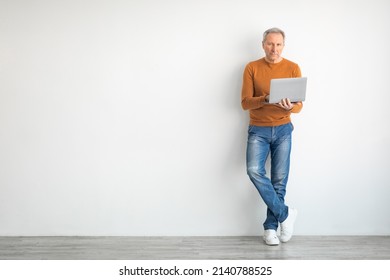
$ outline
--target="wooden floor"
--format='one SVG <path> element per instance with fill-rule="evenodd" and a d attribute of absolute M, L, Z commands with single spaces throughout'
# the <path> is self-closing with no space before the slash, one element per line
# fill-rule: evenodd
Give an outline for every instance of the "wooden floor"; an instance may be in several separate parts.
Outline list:
<path fill-rule="evenodd" d="M 239 259 L 253 260 L 257 259 L 280 260 L 290 259 L 299 260 L 390 260 L 390 236 L 295 236 L 289 242 L 278 246 L 266 246 L 260 237 L 0 237 L 0 260 L 162 260 L 166 259 L 173 260 L 214 260 L 218 259 L 223 260 Z"/>

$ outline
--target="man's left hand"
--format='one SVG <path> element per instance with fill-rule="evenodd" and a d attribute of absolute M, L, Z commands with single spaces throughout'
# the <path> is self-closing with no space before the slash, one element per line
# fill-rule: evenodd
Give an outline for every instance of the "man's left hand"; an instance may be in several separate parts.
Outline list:
<path fill-rule="evenodd" d="M 292 104 L 289 98 L 284 98 L 286 99 L 282 99 L 278 104 L 283 108 L 286 110 L 291 110 L 294 106 L 293 102 Z"/>

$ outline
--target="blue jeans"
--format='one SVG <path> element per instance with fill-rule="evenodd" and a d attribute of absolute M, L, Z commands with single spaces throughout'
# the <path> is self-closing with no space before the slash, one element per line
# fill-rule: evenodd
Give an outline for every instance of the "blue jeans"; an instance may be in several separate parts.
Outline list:
<path fill-rule="evenodd" d="M 290 123 L 273 127 L 263 127 L 250 125 L 248 131 L 247 154 L 247 173 L 267 206 L 267 216 L 263 225 L 265 230 L 270 229 L 277 230 L 278 224 L 284 221 L 288 215 L 288 207 L 285 205 L 284 200 L 289 173 L 291 145 L 291 136 L 293 129 L 293 125 Z M 271 159 L 270 179 L 266 174 L 265 164 L 270 153 Z"/>

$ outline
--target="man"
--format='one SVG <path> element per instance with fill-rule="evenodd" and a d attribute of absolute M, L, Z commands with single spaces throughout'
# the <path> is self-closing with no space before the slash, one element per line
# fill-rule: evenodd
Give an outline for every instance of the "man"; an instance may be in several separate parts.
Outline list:
<path fill-rule="evenodd" d="M 301 77 L 301 72 L 299 66 L 293 62 L 281 57 L 285 41 L 285 33 L 277 28 L 272 28 L 264 32 L 262 44 L 265 53 L 265 57 L 249 63 L 246 67 L 243 76 L 241 103 L 244 110 L 249 110 L 250 116 L 250 123 L 248 131 L 247 154 L 247 173 L 267 206 L 267 216 L 264 224 L 264 240 L 267 245 L 279 245 L 279 241 L 287 242 L 292 238 L 293 228 L 297 215 L 297 210 L 286 205 L 284 201 L 289 173 L 291 144 L 291 136 L 293 128 L 289 114 L 301 112 L 302 102 L 293 103 L 287 98 L 282 100 L 277 104 L 269 104 L 270 80 L 276 78 L 286 78 Z M 271 168 L 270 177 L 266 175 L 265 163 L 269 153 L 271 157 Z M 280 241 L 277 235 L 277 230 L 280 222 L 281 228 Z"/>

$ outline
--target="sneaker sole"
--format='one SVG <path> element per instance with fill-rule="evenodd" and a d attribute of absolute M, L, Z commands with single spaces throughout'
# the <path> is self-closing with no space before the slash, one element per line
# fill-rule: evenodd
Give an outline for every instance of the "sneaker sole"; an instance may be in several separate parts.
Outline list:
<path fill-rule="evenodd" d="M 268 243 L 263 236 L 263 240 L 266 245 L 271 246 L 277 246 L 281 243 L 280 242 L 274 243 Z"/>

